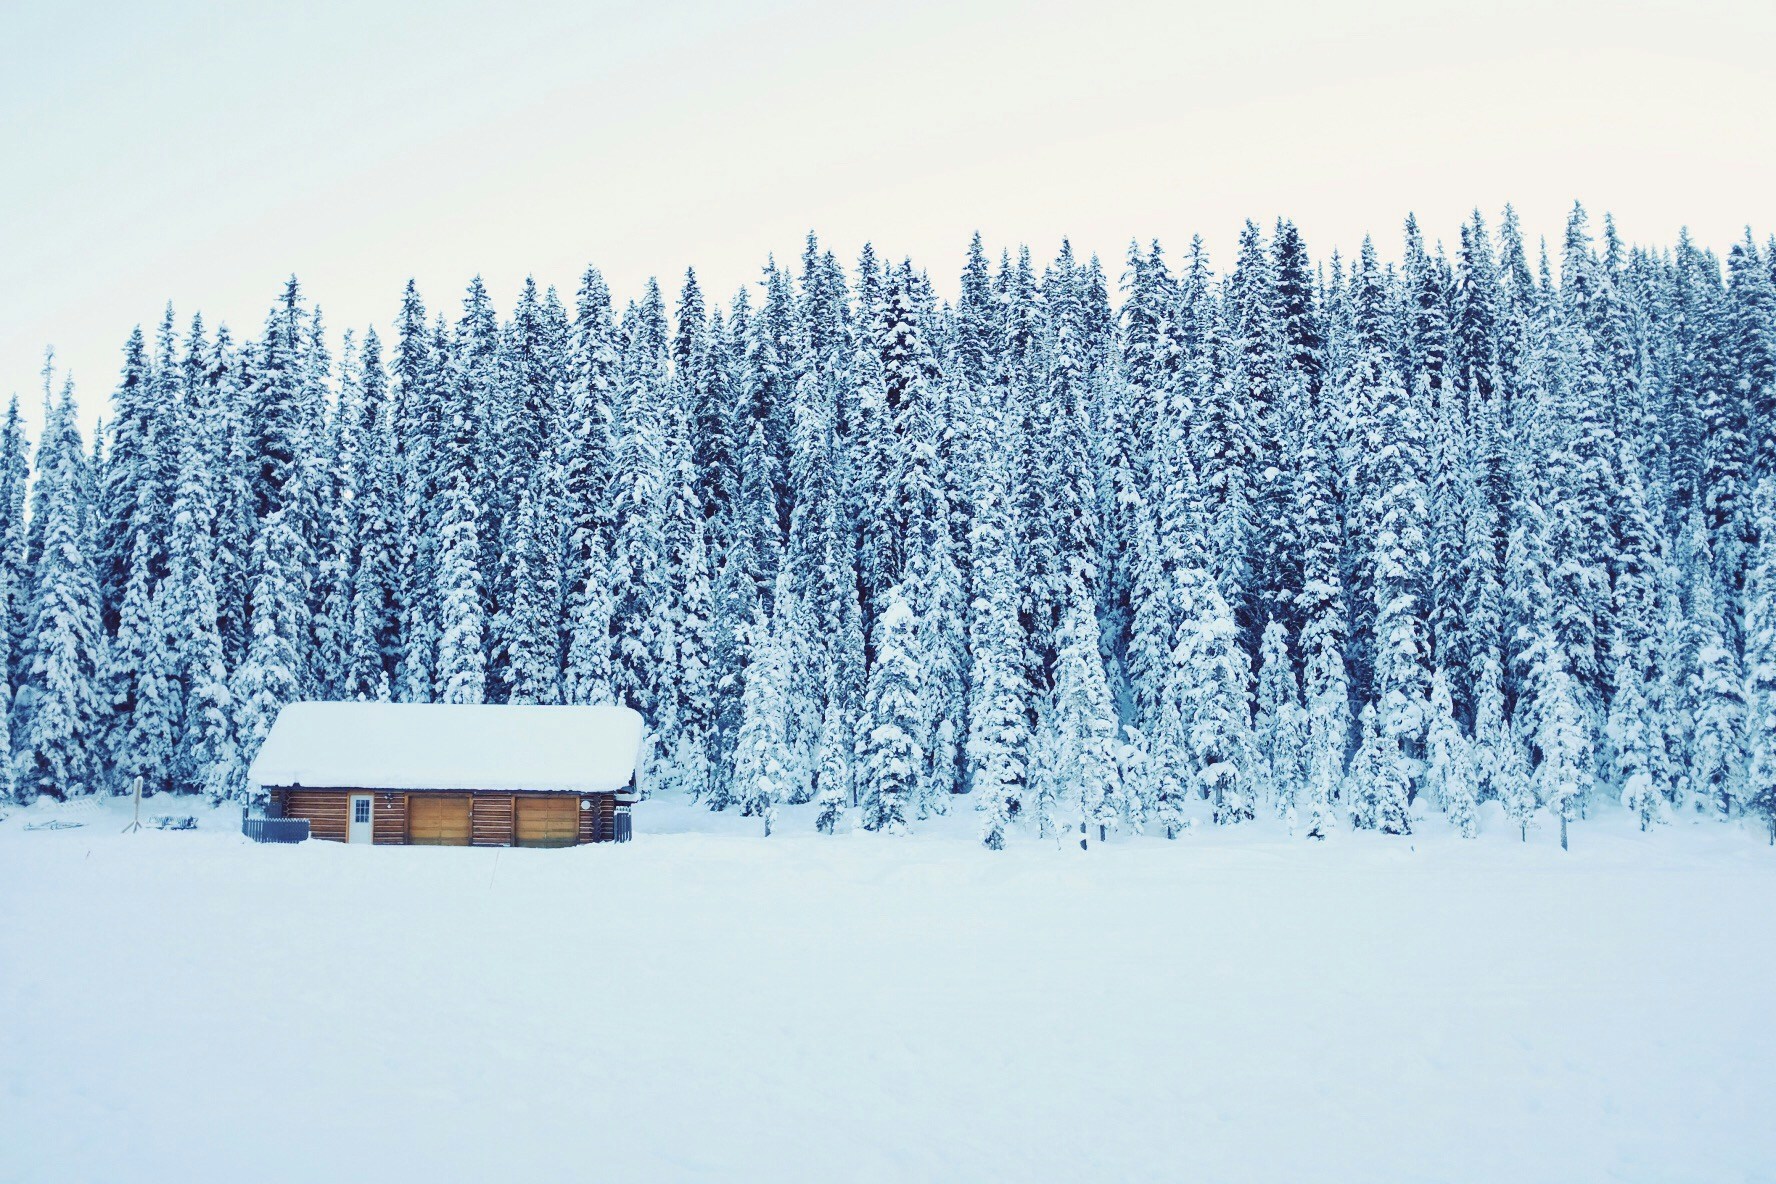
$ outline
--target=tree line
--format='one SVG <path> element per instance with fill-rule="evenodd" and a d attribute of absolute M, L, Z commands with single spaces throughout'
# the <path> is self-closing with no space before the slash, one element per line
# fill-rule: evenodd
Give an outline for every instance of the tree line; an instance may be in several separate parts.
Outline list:
<path fill-rule="evenodd" d="M 1495 231 L 1476 212 L 1451 253 L 1407 222 L 1397 264 L 1375 250 L 1314 261 L 1293 224 L 1245 225 L 1232 266 L 1218 273 L 1199 239 L 1174 261 L 1157 244 L 1132 246 L 1117 277 L 1063 245 L 1051 263 L 971 243 L 955 300 L 940 299 L 926 271 L 864 251 L 849 269 L 810 234 L 802 257 L 718 303 L 687 272 L 671 311 L 657 282 L 619 309 L 598 270 L 588 268 L 570 300 L 528 279 L 503 319 L 480 279 L 438 316 L 409 282 L 387 340 L 374 328 L 332 338 L 293 277 L 254 337 L 174 316 L 129 336 L 108 417 L 87 446 L 71 386 L 44 365 L 45 433 L 33 452 L 15 399 L 0 435 L 0 791 L 18 801 L 146 788 L 243 798 L 246 765 L 282 705 L 296 699 L 632 704 L 649 720 L 649 783 L 774 824 L 781 804 L 811 802 L 818 827 L 904 831 L 937 811 L 974 809 L 989 848 L 1020 832 L 1091 840 L 1276 814 L 1310 837 L 1344 825 L 1402 834 L 1433 809 L 1468 836 L 1494 799 L 1511 827 L 1570 822 L 1610 797 L 1648 826 L 1680 816 L 1776 820 L 1776 245 L 1747 235 L 1721 258 L 1682 235 L 1672 248 L 1631 247 L 1576 206 L 1557 249 L 1528 245 L 1509 207 Z"/>

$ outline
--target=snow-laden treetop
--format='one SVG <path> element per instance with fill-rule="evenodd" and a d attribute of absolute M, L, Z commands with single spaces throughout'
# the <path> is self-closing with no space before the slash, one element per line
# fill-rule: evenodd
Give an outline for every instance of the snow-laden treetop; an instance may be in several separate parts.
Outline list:
<path fill-rule="evenodd" d="M 375 702 L 297 702 L 283 708 L 249 770 L 252 785 L 405 790 L 611 792 L 626 788 L 634 775 L 643 732 L 642 716 L 629 708 L 613 706 L 402 704 Z"/>

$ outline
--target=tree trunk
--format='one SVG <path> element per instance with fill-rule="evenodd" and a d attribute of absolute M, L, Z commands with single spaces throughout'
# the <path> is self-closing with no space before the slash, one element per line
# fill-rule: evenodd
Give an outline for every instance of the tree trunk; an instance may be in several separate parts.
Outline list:
<path fill-rule="evenodd" d="M 1088 850 L 1088 837 L 1087 824 L 1086 820 L 1082 818 L 1079 826 L 1080 836 L 1079 844 L 1082 850 Z"/>
<path fill-rule="evenodd" d="M 1561 818 L 1561 824 L 1560 828 L 1561 836 L 1561 848 L 1564 852 L 1568 850 L 1568 820 L 1563 811 Z"/>

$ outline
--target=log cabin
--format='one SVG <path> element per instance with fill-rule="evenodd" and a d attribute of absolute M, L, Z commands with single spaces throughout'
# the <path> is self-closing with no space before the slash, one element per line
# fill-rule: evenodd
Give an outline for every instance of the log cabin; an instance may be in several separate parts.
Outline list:
<path fill-rule="evenodd" d="M 628 838 L 628 805 L 635 800 L 643 724 L 639 714 L 624 707 L 301 702 L 284 706 L 249 769 L 249 780 L 265 794 L 268 815 L 309 819 L 311 837 L 339 842 L 390 845 L 561 847 Z"/>

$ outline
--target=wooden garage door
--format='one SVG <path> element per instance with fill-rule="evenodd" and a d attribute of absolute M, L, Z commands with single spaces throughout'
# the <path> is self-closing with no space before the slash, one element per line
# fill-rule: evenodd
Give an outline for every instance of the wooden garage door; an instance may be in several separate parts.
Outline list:
<path fill-rule="evenodd" d="M 411 794 L 408 800 L 409 842 L 418 845 L 469 845 L 471 833 L 470 816 L 470 798 L 466 796 L 427 794 Z"/>
<path fill-rule="evenodd" d="M 519 797 L 516 802 L 516 845 L 522 847 L 562 847 L 574 845 L 577 841 L 579 808 L 577 796 L 535 798 Z"/>

